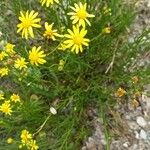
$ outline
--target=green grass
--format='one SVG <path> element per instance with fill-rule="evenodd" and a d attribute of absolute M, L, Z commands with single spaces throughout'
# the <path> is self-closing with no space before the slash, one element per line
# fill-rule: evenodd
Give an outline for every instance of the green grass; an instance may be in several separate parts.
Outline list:
<path fill-rule="evenodd" d="M 24 11 L 33 9 L 39 12 L 43 26 L 45 21 L 49 22 L 53 22 L 60 33 L 61 29 L 64 25 L 64 31 L 68 28 L 73 28 L 70 20 L 66 13 L 70 11 L 69 6 L 73 6 L 74 2 L 79 2 L 76 0 L 68 0 L 66 6 L 60 3 L 60 4 L 50 8 L 42 7 L 38 1 L 28 1 L 14 0 L 9 2 L 0 0 L 0 13 L 2 14 L 0 18 L 1 21 L 0 30 L 3 34 L 0 39 L 15 44 L 17 53 L 22 56 L 28 58 L 28 50 L 30 50 L 33 45 L 40 46 L 49 54 L 47 57 L 47 63 L 38 67 L 31 67 L 28 71 L 28 77 L 24 76 L 24 72 L 18 71 L 12 67 L 11 75 L 0 80 L 0 82 L 8 81 L 9 84 L 15 85 L 15 88 L 10 89 L 5 85 L 0 87 L 1 90 L 5 91 L 8 98 L 12 92 L 16 91 L 20 95 L 23 102 L 23 105 L 17 107 L 16 110 L 11 117 L 0 114 L 1 141 L 0 146 L 0 150 L 17 150 L 20 140 L 20 134 L 21 130 L 26 129 L 33 133 L 41 150 L 74 150 L 81 149 L 84 140 L 88 138 L 92 133 L 93 129 L 88 124 L 88 119 L 87 112 L 89 107 L 97 108 L 99 117 L 103 119 L 104 125 L 103 127 L 107 142 L 106 149 L 109 149 L 110 139 L 112 135 L 109 129 L 109 124 L 111 124 L 111 118 L 109 118 L 109 111 L 113 109 L 117 102 L 114 94 L 120 86 L 125 88 L 130 93 L 132 86 L 130 87 L 131 78 L 135 75 L 141 79 L 139 89 L 141 90 L 142 85 L 146 83 L 150 73 L 148 68 L 144 69 L 140 67 L 132 72 L 125 71 L 124 66 L 129 67 L 132 63 L 130 58 L 136 58 L 139 53 L 144 53 L 150 47 L 148 43 L 142 43 L 142 37 L 147 35 L 149 31 L 142 32 L 144 33 L 136 38 L 134 43 L 128 43 L 128 34 L 127 30 L 133 22 L 136 14 L 134 12 L 134 5 L 130 6 L 122 5 L 122 0 L 82 0 L 82 2 L 87 2 L 89 7 L 88 11 L 96 16 L 91 20 L 92 26 L 87 26 L 88 33 L 87 37 L 91 39 L 90 46 L 84 50 L 84 52 L 78 55 L 70 52 L 65 52 L 57 50 L 60 41 L 53 42 L 43 39 L 42 35 L 44 31 L 44 26 L 42 29 L 35 31 L 35 39 L 26 40 L 21 38 L 21 35 L 16 33 L 20 10 Z M 66 61 L 63 71 L 58 71 L 58 66 L 60 58 Z M 56 103 L 54 106 L 57 110 L 57 115 L 52 115 L 49 111 L 49 107 Z M 112 15 L 106 14 L 103 13 L 103 7 L 107 5 L 112 11 Z M 110 23 L 111 30 L 111 34 L 103 34 L 102 31 Z M 15 142 L 11 145 L 6 144 L 6 139 L 9 137 L 13 137 Z M 64 15 L 58 15 L 59 10 L 63 11 Z M 144 47 L 144 51 L 141 51 L 141 47 Z M 112 66 L 108 69 L 111 63 L 112 61 Z M 21 81 L 17 80 L 22 77 Z"/>

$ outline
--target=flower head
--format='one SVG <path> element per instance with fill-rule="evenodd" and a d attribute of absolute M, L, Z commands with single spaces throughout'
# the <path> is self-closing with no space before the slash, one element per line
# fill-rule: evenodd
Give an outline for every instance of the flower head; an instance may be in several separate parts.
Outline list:
<path fill-rule="evenodd" d="M 83 28 L 80 30 L 79 26 L 73 26 L 73 31 L 72 31 L 69 29 L 67 30 L 69 34 L 66 34 L 65 37 L 69 39 L 67 40 L 65 40 L 64 43 L 65 44 L 67 48 L 71 48 L 71 51 L 75 51 L 77 55 L 79 53 L 80 52 L 78 51 L 83 52 L 83 47 L 82 47 L 83 45 L 87 46 L 90 44 L 87 44 L 91 41 L 88 39 L 83 37 L 86 35 L 87 31 L 87 30 L 84 29 L 86 28 Z"/>
<path fill-rule="evenodd" d="M 103 29 L 103 33 L 107 34 L 111 33 L 111 28 L 110 27 L 106 27 Z"/>
<path fill-rule="evenodd" d="M 16 103 L 16 102 L 20 102 L 20 96 L 17 94 L 12 94 L 10 98 L 12 101 Z"/>
<path fill-rule="evenodd" d="M 2 77 L 8 75 L 8 70 L 9 72 L 8 68 L 4 67 L 2 68 L 0 68 L 0 76 Z"/>
<path fill-rule="evenodd" d="M 19 58 L 15 61 L 14 67 L 15 65 L 15 68 L 20 69 L 20 70 L 24 68 L 27 68 L 27 62 L 25 62 L 25 58 L 21 58 L 23 57 Z"/>
<path fill-rule="evenodd" d="M 19 20 L 22 22 L 17 25 L 18 29 L 17 32 L 18 34 L 21 30 L 22 32 L 22 38 L 28 39 L 29 36 L 33 37 L 32 38 L 34 37 L 33 28 L 33 27 L 38 28 L 39 28 L 42 26 L 37 23 L 39 23 L 41 19 L 39 18 L 35 18 L 38 16 L 38 12 L 35 12 L 33 9 L 29 14 L 29 11 L 26 11 L 26 12 L 24 15 L 22 11 L 20 13 L 21 17 L 20 15 Z"/>
<path fill-rule="evenodd" d="M 49 6 L 54 4 L 54 2 L 59 3 L 59 0 L 40 0 L 40 2 L 42 5 L 43 6 L 46 2 L 46 7 L 50 7 Z"/>
<path fill-rule="evenodd" d="M 29 50 L 29 59 L 31 63 L 31 64 L 35 64 L 37 67 L 39 64 L 43 64 L 46 63 L 46 60 L 44 59 L 46 55 L 45 55 L 43 50 L 39 50 L 42 48 L 40 46 L 37 48 L 34 46 L 30 52 Z"/>
<path fill-rule="evenodd" d="M 28 144 L 29 142 L 32 138 L 32 135 L 28 132 L 30 131 L 24 130 L 22 130 L 21 134 L 20 138 L 21 136 L 21 140 L 23 144 Z"/>
<path fill-rule="evenodd" d="M 14 49 L 15 45 L 10 43 L 7 43 L 5 47 L 6 54 L 7 53 L 10 55 L 15 54 L 15 53 Z"/>
<path fill-rule="evenodd" d="M 78 6 L 75 2 L 74 6 L 76 7 L 71 7 L 73 6 L 69 7 L 75 12 L 70 12 L 67 14 L 72 16 L 71 17 L 70 19 L 74 21 L 72 23 L 74 24 L 79 23 L 79 26 L 83 25 L 81 26 L 85 27 L 85 22 L 89 25 L 91 25 L 87 18 L 89 18 L 96 17 L 94 15 L 90 14 L 86 11 L 87 7 L 87 3 L 84 4 L 84 5 L 80 2 Z"/>
<path fill-rule="evenodd" d="M 6 115 L 11 115 L 12 111 L 12 109 L 10 105 L 9 101 L 5 101 L 0 107 L 0 111 L 1 111 Z"/>
<path fill-rule="evenodd" d="M 31 150 L 37 150 L 39 148 L 37 144 L 36 145 L 36 140 L 31 140 L 30 145 Z"/>
<path fill-rule="evenodd" d="M 6 52 L 2 51 L 0 54 L 0 61 L 1 61 L 7 56 Z"/>
<path fill-rule="evenodd" d="M 56 32 L 58 31 L 56 29 L 52 29 L 53 27 L 53 23 L 49 25 L 46 21 L 45 23 L 45 29 L 46 29 L 43 35 L 45 37 L 48 39 L 56 40 L 55 37 L 55 36 L 60 37 L 62 36 Z"/>
<path fill-rule="evenodd" d="M 12 144 L 13 143 L 13 139 L 12 138 L 8 138 L 7 141 L 8 144 Z"/>
<path fill-rule="evenodd" d="M 121 97 L 125 95 L 126 93 L 126 91 L 122 88 L 120 87 L 115 94 L 116 97 Z"/>

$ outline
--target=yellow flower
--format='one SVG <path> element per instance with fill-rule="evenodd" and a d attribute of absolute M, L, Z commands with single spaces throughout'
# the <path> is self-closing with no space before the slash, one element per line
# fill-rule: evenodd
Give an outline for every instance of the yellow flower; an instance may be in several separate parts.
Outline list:
<path fill-rule="evenodd" d="M 30 148 L 32 148 L 29 150 L 37 150 L 39 148 L 37 144 L 36 146 L 36 141 L 35 140 L 31 140 L 30 144 Z"/>
<path fill-rule="evenodd" d="M 12 138 L 8 138 L 7 141 L 8 144 L 12 144 L 13 143 L 13 139 Z"/>
<path fill-rule="evenodd" d="M 42 48 L 40 46 L 37 48 L 34 46 L 30 52 L 29 50 L 29 59 L 31 63 L 32 64 L 36 64 L 34 65 L 38 66 L 38 64 L 42 64 L 46 63 L 46 60 L 43 58 L 47 55 L 45 55 L 43 50 L 39 50 Z"/>
<path fill-rule="evenodd" d="M 21 17 L 20 15 L 19 20 L 22 22 L 17 25 L 18 29 L 17 32 L 18 34 L 21 30 L 22 32 L 22 38 L 28 39 L 29 36 L 33 37 L 32 38 L 34 37 L 33 28 L 33 27 L 38 28 L 39 28 L 42 26 L 38 24 L 41 20 L 40 18 L 35 18 L 38 16 L 38 12 L 35 12 L 33 9 L 29 14 L 29 11 L 26 11 L 26 12 L 24 15 L 22 11 L 20 13 Z"/>
<path fill-rule="evenodd" d="M 1 111 L 6 115 L 11 115 L 12 111 L 9 101 L 5 101 L 0 107 L 0 111 Z"/>
<path fill-rule="evenodd" d="M 121 97 L 125 95 L 126 93 L 126 91 L 122 88 L 120 87 L 115 94 L 116 97 Z"/>
<path fill-rule="evenodd" d="M 90 15 L 87 11 L 86 12 L 87 4 L 86 2 L 84 5 L 80 2 L 78 6 L 75 2 L 74 6 L 76 7 L 71 7 L 73 6 L 69 7 L 75 12 L 70 12 L 67 14 L 72 16 L 71 17 L 70 19 L 74 21 L 72 23 L 74 24 L 79 23 L 79 26 L 83 25 L 81 26 L 85 27 L 85 22 L 89 24 L 87 25 L 91 25 L 87 18 L 91 18 L 96 16 L 91 14 Z"/>
<path fill-rule="evenodd" d="M 28 144 L 32 138 L 32 135 L 28 132 L 30 131 L 25 130 L 22 130 L 21 134 L 20 138 L 21 136 L 21 140 L 23 144 Z"/>
<path fill-rule="evenodd" d="M 80 32 L 80 30 L 79 26 L 73 26 L 73 31 L 72 31 L 69 29 L 67 30 L 69 34 L 66 34 L 65 37 L 69 39 L 65 41 L 64 40 L 64 45 L 65 43 L 67 48 L 71 48 L 71 51 L 75 51 L 77 55 L 79 53 L 80 52 L 78 51 L 83 52 L 83 47 L 82 47 L 83 45 L 88 46 L 89 44 L 87 43 L 91 41 L 90 40 L 86 38 L 84 38 L 85 34 L 86 36 L 87 30 L 84 29 L 86 28 L 82 28 Z"/>
<path fill-rule="evenodd" d="M 42 5 L 43 6 L 46 2 L 46 7 L 50 7 L 49 6 L 54 4 L 54 2 L 59 3 L 59 0 L 40 0 L 40 2 Z"/>
<path fill-rule="evenodd" d="M 45 24 L 45 29 L 46 29 L 44 34 L 42 35 L 48 39 L 56 40 L 55 37 L 55 36 L 62 37 L 60 34 L 58 34 L 56 29 L 52 29 L 53 27 L 53 22 L 50 26 L 46 21 Z"/>
<path fill-rule="evenodd" d="M 111 33 L 111 28 L 110 27 L 106 27 L 103 29 L 103 33 L 107 34 Z"/>
<path fill-rule="evenodd" d="M 0 68 L 0 76 L 3 77 L 3 76 L 8 75 L 8 70 L 9 72 L 8 68 L 2 67 L 4 68 Z"/>
<path fill-rule="evenodd" d="M 0 53 L 0 60 L 2 61 L 7 55 L 4 51 Z"/>
<path fill-rule="evenodd" d="M 5 51 L 10 55 L 12 55 L 16 53 L 14 50 L 15 45 L 10 43 L 7 43 L 5 47 Z"/>
<path fill-rule="evenodd" d="M 21 58 L 23 57 L 19 58 L 15 61 L 14 67 L 15 65 L 15 68 L 20 69 L 20 70 L 24 68 L 27 68 L 27 62 L 25 62 L 25 58 Z"/>
<path fill-rule="evenodd" d="M 64 67 L 65 61 L 61 59 L 59 62 L 58 69 L 60 71 L 62 71 Z"/>
<path fill-rule="evenodd" d="M 0 92 L 0 100 L 4 100 L 4 93 L 2 92 Z"/>
<path fill-rule="evenodd" d="M 12 94 L 10 98 L 12 101 L 16 103 L 16 102 L 20 102 L 20 96 L 17 94 Z"/>

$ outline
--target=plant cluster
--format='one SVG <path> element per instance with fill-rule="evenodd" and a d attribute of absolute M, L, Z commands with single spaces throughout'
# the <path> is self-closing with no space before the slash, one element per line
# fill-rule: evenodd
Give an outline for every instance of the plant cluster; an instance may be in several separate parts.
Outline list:
<path fill-rule="evenodd" d="M 109 122 L 108 111 L 114 107 L 118 103 L 124 104 L 123 101 L 127 99 L 131 99 L 130 103 L 136 109 L 139 105 L 139 98 L 142 91 L 142 87 L 148 76 L 149 72 L 147 68 L 140 67 L 131 71 L 127 68 L 133 63 L 132 60 L 149 48 L 149 44 L 143 42 L 142 38 L 148 34 L 147 29 L 132 43 L 128 41 L 128 29 L 134 18 L 134 11 L 132 6 L 122 3 L 124 0 L 79 0 L 46 0 L 30 1 L 14 0 L 10 2 L 0 1 L 0 11 L 5 17 L 0 19 L 2 23 L 0 27 L 1 32 L 0 39 L 0 117 L 1 139 L 0 150 L 14 150 L 18 149 L 41 150 L 69 150 L 80 149 L 83 142 L 92 131 L 88 124 L 89 120 L 87 113 L 90 108 L 97 108 L 99 117 L 103 119 L 107 145 L 108 150 L 110 137 L 107 123 Z M 143 51 L 140 50 L 143 45 L 145 46 Z"/>

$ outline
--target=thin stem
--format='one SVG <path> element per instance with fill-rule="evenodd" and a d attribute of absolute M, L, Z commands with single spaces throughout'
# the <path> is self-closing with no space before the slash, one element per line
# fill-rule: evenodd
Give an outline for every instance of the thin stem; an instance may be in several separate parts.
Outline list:
<path fill-rule="evenodd" d="M 33 135 L 34 136 L 40 132 L 43 128 L 49 119 L 50 118 L 50 114 L 45 120 L 41 126 L 39 128 Z"/>
<path fill-rule="evenodd" d="M 114 49 L 112 60 L 109 65 L 106 71 L 105 72 L 106 75 L 109 71 L 109 70 L 113 68 L 114 60 L 115 62 L 116 53 L 118 45 L 118 42 L 117 42 L 115 50 Z"/>

